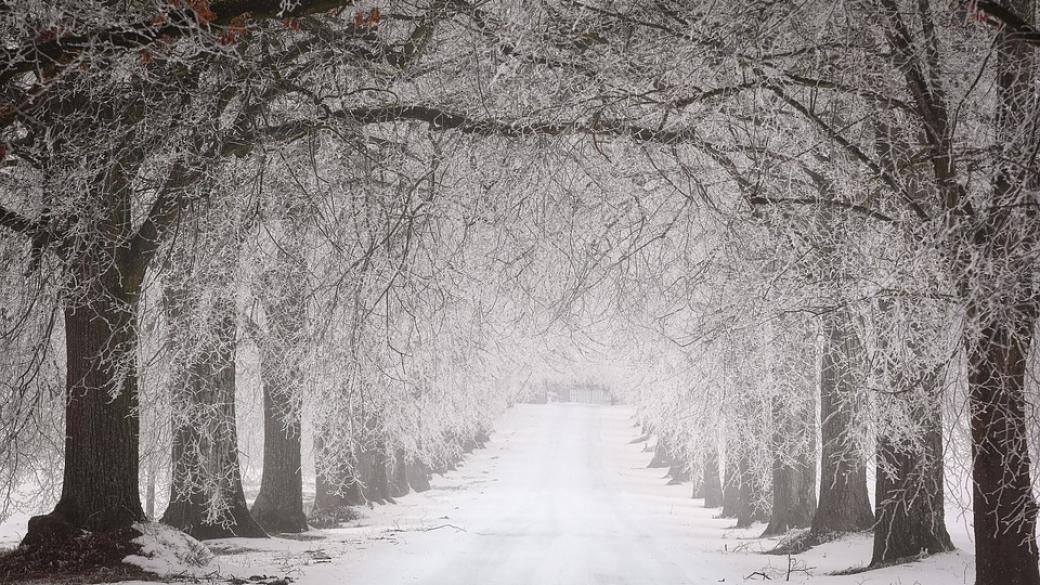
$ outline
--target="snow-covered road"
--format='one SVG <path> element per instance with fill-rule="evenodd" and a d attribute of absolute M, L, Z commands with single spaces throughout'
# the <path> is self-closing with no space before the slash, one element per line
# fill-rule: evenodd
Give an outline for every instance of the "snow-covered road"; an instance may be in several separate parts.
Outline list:
<path fill-rule="evenodd" d="M 691 499 L 688 485 L 666 485 L 662 470 L 645 468 L 652 455 L 631 440 L 637 436 L 630 408 L 571 404 L 517 405 L 500 418 L 488 446 L 469 455 L 461 467 L 433 480 L 433 490 L 400 498 L 399 503 L 365 510 L 365 518 L 337 529 L 260 540 L 232 539 L 208 542 L 218 557 L 197 576 L 223 584 L 233 577 L 248 583 L 271 583 L 274 578 L 290 577 L 294 585 L 661 585 L 763 582 L 762 574 L 784 583 L 789 562 L 805 571 L 793 571 L 788 582 L 838 585 L 889 584 L 950 585 L 973 582 L 974 568 L 969 543 L 952 515 L 948 520 L 958 551 L 909 564 L 859 574 L 839 576 L 828 573 L 866 564 L 870 557 L 870 535 L 857 535 L 818 547 L 793 559 L 760 554 L 776 542 L 758 538 L 763 526 L 737 531 L 733 519 L 719 519 L 697 499 Z"/>
<path fill-rule="evenodd" d="M 763 580 L 756 572 L 765 572 L 773 580 L 785 581 L 788 558 L 760 554 L 776 541 L 758 539 L 762 526 L 736 531 L 732 519 L 718 519 L 689 494 L 689 485 L 666 485 L 662 470 L 645 468 L 651 456 L 631 440 L 637 436 L 630 408 L 568 404 L 518 405 L 501 418 L 487 448 L 471 455 L 462 468 L 436 480 L 432 491 L 403 498 L 400 504 L 373 510 L 371 529 L 381 525 L 387 538 L 368 541 L 363 552 L 345 551 L 344 558 L 304 570 L 297 581 L 304 585 L 557 585 L 662 585 L 732 583 Z M 877 584 L 910 583 L 951 585 L 973 581 L 972 557 L 960 551 L 910 565 L 855 575 L 830 576 L 826 573 L 866 564 L 870 555 L 870 536 L 864 535 L 821 546 L 792 562 L 810 570 L 791 574 L 791 583 Z"/>
<path fill-rule="evenodd" d="M 584 584 L 697 583 L 680 562 L 683 555 L 670 544 L 671 528 L 647 507 L 652 503 L 627 489 L 623 471 L 640 463 L 627 457 L 633 449 L 624 449 L 634 433 L 626 410 L 582 405 L 550 405 L 543 407 L 521 407 L 512 419 L 523 419 L 496 434 L 488 464 L 478 475 L 486 475 L 486 481 L 471 484 L 475 492 L 445 520 L 465 531 L 448 527 L 410 537 L 408 558 L 397 555 L 370 555 L 348 568 L 351 583 L 387 583 L 441 585 L 447 583 L 481 585 Z M 478 460 L 469 465 L 484 467 Z"/>

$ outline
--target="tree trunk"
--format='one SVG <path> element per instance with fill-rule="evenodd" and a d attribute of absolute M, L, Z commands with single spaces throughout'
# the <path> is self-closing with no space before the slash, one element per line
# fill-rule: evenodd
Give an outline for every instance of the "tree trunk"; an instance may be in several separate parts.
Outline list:
<path fill-rule="evenodd" d="M 156 481 L 156 472 L 153 466 L 147 466 L 146 470 L 147 474 L 146 481 L 145 512 L 146 517 L 150 520 L 155 520 Z"/>
<path fill-rule="evenodd" d="M 703 470 L 696 468 L 691 465 L 689 469 L 689 473 L 691 485 L 691 498 L 696 499 L 703 499 L 705 496 L 705 488 Z"/>
<path fill-rule="evenodd" d="M 427 465 L 415 459 L 410 459 L 406 465 L 406 473 L 408 482 L 412 490 L 416 492 L 423 492 L 431 489 L 431 471 Z"/>
<path fill-rule="evenodd" d="M 181 369 L 173 377 L 172 400 L 174 412 L 173 433 L 173 468 L 170 501 L 161 521 L 180 529 L 200 540 L 230 537 L 267 537 L 265 532 L 250 515 L 242 487 L 238 452 L 235 404 L 235 359 L 236 311 L 233 299 L 220 298 L 209 308 L 202 305 L 199 295 L 187 288 L 169 286 L 165 301 L 171 335 L 182 342 L 184 354 L 175 361 Z"/>
<path fill-rule="evenodd" d="M 969 344 L 969 382 L 973 447 L 973 511 L 976 554 L 976 585 L 1035 585 L 1040 582 L 1036 536 L 1037 508 L 1030 479 L 1031 465 L 1027 442 L 1025 389 L 1028 353 L 1036 320 L 1033 307 L 1022 306 L 1018 314 L 982 328 L 978 342 Z"/>
<path fill-rule="evenodd" d="M 723 485 L 723 492 L 722 511 L 719 517 L 728 518 L 736 518 L 740 509 L 740 486 L 741 478 L 739 466 L 739 456 L 736 449 L 732 448 L 732 441 L 729 441 L 726 450 L 726 461 Z"/>
<path fill-rule="evenodd" d="M 669 480 L 668 484 L 671 485 L 680 484 L 691 480 L 691 473 L 688 463 L 675 461 L 669 468 L 668 474 Z"/>
<path fill-rule="evenodd" d="M 410 490 L 407 474 L 406 463 L 406 457 L 404 451 L 399 449 L 395 454 L 394 460 L 390 470 L 389 485 L 389 493 L 391 497 L 398 498 L 408 494 Z"/>
<path fill-rule="evenodd" d="M 65 326 L 67 365 L 65 421 L 66 426 L 64 471 L 61 498 L 50 515 L 32 517 L 22 544 L 28 546 L 59 542 L 76 535 L 82 530 L 97 532 L 115 531 L 145 519 L 139 496 L 139 423 L 137 403 L 135 296 L 113 288 L 81 305 L 71 301 L 65 310 Z M 83 269 L 89 269 L 88 261 L 83 261 Z"/>
<path fill-rule="evenodd" d="M 973 509 L 976 552 L 976 585 L 1040 585 L 1036 531 L 1037 506 L 1032 489 L 1026 422 L 1026 396 L 1027 362 L 1037 321 L 1035 251 L 1038 240 L 1035 195 L 1038 186 L 1036 147 L 1036 52 L 1006 26 L 998 33 L 995 46 L 997 144 L 1002 147 L 993 183 L 992 200 L 982 223 L 973 235 L 977 256 L 961 264 L 961 273 L 970 277 L 967 315 L 969 336 L 966 341 L 973 455 Z M 1035 0 L 1010 0 L 1005 7 L 1030 27 L 1035 19 Z"/>
<path fill-rule="evenodd" d="M 877 451 L 878 464 L 875 495 L 877 520 L 874 533 L 872 566 L 882 565 L 901 559 L 916 557 L 922 553 L 932 554 L 952 550 L 953 546 L 945 525 L 941 417 L 928 430 L 923 452 L 893 443 L 884 437 L 879 437 Z"/>
<path fill-rule="evenodd" d="M 866 468 L 852 434 L 856 413 L 856 403 L 859 381 L 858 370 L 863 351 L 856 334 L 851 329 L 851 319 L 846 309 L 836 309 L 823 317 L 824 346 L 820 380 L 821 448 L 821 480 L 819 502 L 812 524 L 812 532 L 816 535 L 869 530 L 874 523 L 866 485 Z"/>
<path fill-rule="evenodd" d="M 674 462 L 672 455 L 666 441 L 662 438 L 660 438 L 657 443 L 655 449 L 654 454 L 647 468 L 663 468 L 670 467 Z"/>
<path fill-rule="evenodd" d="M 284 378 L 270 373 L 263 375 L 264 370 L 269 370 L 269 366 L 262 365 L 264 416 L 264 453 L 261 486 L 251 511 L 258 523 L 268 532 L 285 533 L 299 533 L 307 530 L 306 517 L 303 510 L 302 489 L 301 422 L 299 410 L 293 403 L 294 388 L 288 388 L 283 384 Z"/>
<path fill-rule="evenodd" d="M 878 302 L 881 323 L 889 328 L 878 333 L 878 356 L 873 360 L 885 385 L 892 388 L 879 396 L 877 404 L 882 418 L 910 422 L 899 429 L 881 427 L 877 438 L 875 506 L 876 518 L 871 566 L 881 566 L 902 559 L 952 550 L 953 546 L 945 525 L 943 435 L 942 407 L 940 397 L 944 367 L 942 363 L 932 363 L 924 349 L 941 342 L 939 328 L 924 326 L 921 318 L 906 309 L 900 301 L 884 299 Z"/>
<path fill-rule="evenodd" d="M 264 410 L 264 460 L 260 490 L 253 505 L 252 514 L 261 526 L 269 532 L 295 533 L 307 531 L 306 515 L 303 510 L 302 491 L 301 430 L 301 386 L 300 358 L 301 346 L 305 341 L 306 305 L 305 288 L 305 261 L 300 257 L 281 247 L 274 267 L 263 275 L 263 290 L 258 291 L 267 321 L 266 335 L 259 341 Z"/>
<path fill-rule="evenodd" d="M 743 452 L 738 461 L 739 485 L 737 489 L 737 501 L 736 508 L 737 528 L 749 528 L 754 522 L 763 522 L 769 519 L 762 503 L 762 495 L 763 487 L 751 468 L 749 456 Z"/>
<path fill-rule="evenodd" d="M 723 492 L 720 477 L 717 450 L 716 446 L 709 446 L 706 452 L 704 459 L 703 481 L 704 505 L 707 508 L 715 508 L 723 505 Z"/>
<path fill-rule="evenodd" d="M 378 503 L 394 503 L 390 488 L 390 477 L 386 453 L 385 444 L 381 442 L 373 448 L 363 453 L 359 460 L 359 464 L 366 472 L 363 478 L 364 487 L 363 492 L 368 501 Z"/>
<path fill-rule="evenodd" d="M 319 528 L 333 527 L 342 522 L 355 519 L 357 515 L 350 507 L 364 505 L 366 501 L 360 484 L 350 471 L 353 467 L 350 454 L 344 446 L 340 445 L 335 448 L 330 448 L 320 434 L 315 434 L 316 477 L 314 505 L 310 515 L 311 524 Z"/>
<path fill-rule="evenodd" d="M 796 397 L 776 396 L 773 401 L 774 432 L 772 438 L 772 511 L 768 526 L 763 533 L 763 537 L 785 534 L 792 529 L 811 526 L 816 509 L 815 470 L 816 441 L 815 434 L 815 409 L 812 401 L 800 400 Z"/>

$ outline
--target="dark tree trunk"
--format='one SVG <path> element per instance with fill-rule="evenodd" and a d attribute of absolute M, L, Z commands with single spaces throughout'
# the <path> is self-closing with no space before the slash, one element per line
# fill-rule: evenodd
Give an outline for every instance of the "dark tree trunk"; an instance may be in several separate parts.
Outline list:
<path fill-rule="evenodd" d="M 136 307 L 139 282 L 128 274 L 126 279 L 120 278 L 120 268 L 110 268 L 81 296 L 87 300 L 70 299 L 65 310 L 65 328 L 67 365 L 65 421 L 66 429 L 62 495 L 51 514 L 32 518 L 22 544 L 30 547 L 65 540 L 85 530 L 93 532 L 118 531 L 146 518 L 141 506 L 139 491 L 139 422 L 137 410 L 136 350 L 137 346 Z M 86 256 L 79 260 L 83 278 L 89 280 L 99 264 Z"/>
<path fill-rule="evenodd" d="M 738 460 L 738 466 L 739 484 L 737 490 L 736 515 L 738 528 L 748 528 L 755 522 L 763 522 L 769 519 L 763 504 L 762 492 L 763 488 L 750 466 L 750 458 L 746 453 L 742 453 Z"/>
<path fill-rule="evenodd" d="M 323 471 L 316 474 L 316 492 L 314 505 L 312 513 L 312 518 L 319 515 L 327 515 L 331 513 L 337 513 L 346 507 L 363 505 L 367 503 L 361 488 L 361 484 L 352 478 L 334 479 L 329 472 Z"/>
<path fill-rule="evenodd" d="M 236 313 L 233 299 L 220 298 L 210 307 L 204 307 L 194 290 L 172 286 L 167 289 L 166 312 L 174 338 L 185 340 L 184 355 L 174 362 L 181 365 L 181 371 L 174 376 L 172 399 L 174 411 L 173 446 L 173 468 L 170 503 L 161 521 L 180 529 L 200 540 L 230 537 L 266 537 L 265 533 L 250 514 L 242 487 L 238 452 L 235 404 L 235 361 Z M 201 322 L 197 317 L 209 311 L 208 319 Z M 200 332 L 191 330 L 198 327 L 209 330 Z"/>
<path fill-rule="evenodd" d="M 307 531 L 307 524 L 302 502 L 301 421 L 301 375 L 299 362 L 302 344 L 306 342 L 304 332 L 306 315 L 305 276 L 306 263 L 301 256 L 291 254 L 287 248 L 281 248 L 275 266 L 263 275 L 263 290 L 258 291 L 267 321 L 267 332 L 259 343 L 261 358 L 261 380 L 263 387 L 264 419 L 264 461 L 260 489 L 251 511 L 258 523 L 269 532 L 294 533 Z"/>
<path fill-rule="evenodd" d="M 267 532 L 286 533 L 296 533 L 307 531 L 306 517 L 303 510 L 302 490 L 301 423 L 299 410 L 294 404 L 293 389 L 282 385 L 282 376 L 263 376 L 264 368 L 262 364 L 264 415 L 264 450 L 263 467 L 260 490 L 251 510 L 255 519 Z"/>
<path fill-rule="evenodd" d="M 689 465 L 684 462 L 673 462 L 668 471 L 669 485 L 680 484 L 691 480 L 691 474 Z"/>
<path fill-rule="evenodd" d="M 818 507 L 812 523 L 812 532 L 816 535 L 869 530 L 874 522 L 866 485 L 866 467 L 852 433 L 856 412 L 860 363 L 863 350 L 857 335 L 851 329 L 850 317 L 846 309 L 836 309 L 823 317 L 823 329 L 824 345 L 820 385 L 821 436 L 821 481 Z"/>
<path fill-rule="evenodd" d="M 705 487 L 703 474 L 702 470 L 691 468 L 690 472 L 691 490 L 691 498 L 696 499 L 703 499 L 705 496 Z"/>
<path fill-rule="evenodd" d="M 1011 316 L 982 328 L 979 341 L 969 344 L 969 382 L 973 447 L 973 511 L 976 554 L 976 585 L 1035 585 L 1040 582 L 1036 536 L 1037 505 L 1034 498 L 1030 479 L 1031 465 L 1027 442 L 1025 386 L 1028 354 L 1036 319 L 1033 307 L 1021 306 L 1017 316 Z"/>
<path fill-rule="evenodd" d="M 719 517 L 728 518 L 736 518 L 740 510 L 740 487 L 741 479 L 739 467 L 739 456 L 736 449 L 729 443 L 726 448 L 726 461 L 723 485 L 723 492 L 722 511 Z"/>
<path fill-rule="evenodd" d="M 367 500 L 376 503 L 394 503 L 390 487 L 390 473 L 384 443 L 380 444 L 370 450 L 365 451 L 359 459 L 359 464 L 365 472 L 363 479 L 364 486 L 363 491 Z"/>
<path fill-rule="evenodd" d="M 353 464 L 351 455 L 344 446 L 329 447 L 319 434 L 315 435 L 316 476 L 314 504 L 310 516 L 311 524 L 319 528 L 333 527 L 342 522 L 355 519 L 357 515 L 351 508 L 366 503 L 360 484 L 351 472 Z"/>
<path fill-rule="evenodd" d="M 875 495 L 877 520 L 875 527 L 871 566 L 876 566 L 926 553 L 931 554 L 952 550 L 953 546 L 946 528 L 944 518 L 943 449 L 941 419 L 937 419 L 928 433 L 923 453 L 903 445 L 897 445 L 883 437 L 879 437 L 877 450 L 878 464 Z M 938 412 L 930 415 L 938 418 Z"/>
<path fill-rule="evenodd" d="M 1036 318 L 1035 281 L 1037 272 L 1034 251 L 1038 240 L 1035 195 L 1037 185 L 1036 52 L 1021 31 L 1031 29 L 1036 16 L 1036 0 L 1012 0 L 991 4 L 1022 26 L 1000 26 L 992 45 L 994 86 L 993 142 L 1001 151 L 992 158 L 993 178 L 989 200 L 975 210 L 956 166 L 960 160 L 951 156 L 955 122 L 940 87 L 931 87 L 920 66 L 920 47 L 906 32 L 912 29 L 900 21 L 901 7 L 888 1 L 889 41 L 899 61 L 920 118 L 919 132 L 930 141 L 932 174 L 945 216 L 945 234 L 950 236 L 948 258 L 966 309 L 964 345 L 969 365 L 968 380 L 973 462 L 973 507 L 976 560 L 976 585 L 1040 585 L 1036 536 L 1036 504 L 1030 483 L 1031 465 L 1026 439 L 1026 360 L 1032 344 Z"/>
<path fill-rule="evenodd" d="M 663 468 L 670 467 L 674 462 L 671 452 L 666 442 L 663 438 L 658 440 L 654 452 L 654 454 L 647 468 Z"/>
<path fill-rule="evenodd" d="M 772 439 L 772 510 L 768 525 L 762 536 L 772 536 L 784 534 L 792 529 L 810 527 L 816 510 L 815 469 L 816 442 L 815 429 L 815 408 L 812 400 L 801 400 L 797 397 L 776 396 L 772 405 L 774 428 Z"/>
<path fill-rule="evenodd" d="M 876 518 L 871 566 L 880 566 L 900 560 L 952 550 L 953 546 L 945 525 L 942 404 L 940 398 L 943 367 L 915 359 L 928 344 L 941 343 L 938 329 L 923 327 L 918 316 L 906 312 L 900 301 L 884 299 L 877 304 L 889 329 L 878 334 L 879 357 L 874 360 L 891 391 L 880 395 L 877 400 L 881 416 L 910 421 L 909 428 L 899 430 L 882 428 L 877 436 L 875 507 Z"/>
<path fill-rule="evenodd" d="M 86 192 L 74 192 L 79 180 L 71 180 L 69 185 L 48 181 L 45 190 L 58 189 L 44 195 L 40 223 L 31 233 L 32 261 L 53 250 L 64 267 L 63 309 L 65 322 L 66 370 L 64 462 L 62 494 L 52 513 L 32 518 L 22 544 L 27 547 L 62 542 L 85 531 L 123 537 L 133 534 L 130 524 L 146 519 L 139 495 L 139 433 L 137 357 L 138 332 L 137 328 L 138 302 L 144 276 L 162 229 L 144 233 L 134 229 L 133 182 L 146 154 L 131 120 L 140 120 L 120 94 L 103 96 L 76 89 L 75 75 L 66 77 L 61 99 L 44 100 L 38 114 L 45 118 L 52 137 L 46 155 L 37 161 L 47 173 L 63 173 L 73 168 L 96 173 Z M 129 122 L 119 140 L 98 141 L 92 127 L 97 120 Z M 52 199 L 65 202 L 66 214 L 53 218 L 47 206 Z M 176 213 L 164 208 L 163 223 L 176 220 Z"/>
<path fill-rule="evenodd" d="M 719 466 L 717 452 L 717 448 L 713 446 L 709 446 L 704 457 L 703 481 L 704 505 L 707 508 L 715 508 L 723 505 L 723 494 L 722 483 L 720 479 Z"/>
<path fill-rule="evenodd" d="M 962 263 L 962 273 L 972 278 L 969 287 L 967 344 L 969 393 L 973 452 L 973 508 L 976 557 L 976 585 L 1040 585 L 1036 533 L 1037 507 L 1032 488 L 1026 422 L 1027 401 L 1026 396 L 1027 362 L 1037 321 L 1035 248 L 1038 241 L 1035 195 L 1038 186 L 1036 147 L 1036 52 L 1006 26 L 998 33 L 995 46 L 997 140 L 1002 149 L 986 219 L 973 235 L 978 256 Z M 1022 19 L 1027 28 L 1035 21 L 1035 0 L 1012 0 L 1004 4 L 1010 13 Z"/>
<path fill-rule="evenodd" d="M 131 309 L 111 301 L 98 300 L 90 305 L 66 308 L 67 385 L 65 463 L 61 498 L 52 513 L 31 519 L 23 545 L 42 544 L 50 540 L 67 538 L 81 530 L 103 532 L 121 529 L 146 518 L 140 504 L 138 480 L 138 462 L 139 420 L 137 416 L 136 338 Z"/>
<path fill-rule="evenodd" d="M 408 483 L 414 492 L 423 492 L 431 489 L 431 471 L 427 465 L 415 459 L 410 459 L 406 465 L 406 474 Z"/>
<path fill-rule="evenodd" d="M 316 495 L 314 508 L 315 512 L 334 510 L 346 506 L 361 506 L 367 503 L 360 482 L 344 470 L 336 477 L 330 472 L 321 472 L 316 475 Z"/>
<path fill-rule="evenodd" d="M 310 518 L 311 524 L 319 528 L 327 528 L 334 527 L 343 522 L 354 520 L 359 516 L 353 511 L 353 507 L 367 504 L 359 482 L 347 478 L 347 483 L 332 480 L 327 472 L 319 472 L 316 476 L 315 491 L 315 499 Z"/>
<path fill-rule="evenodd" d="M 389 492 L 391 497 L 398 498 L 408 494 L 410 490 L 407 474 L 406 463 L 406 457 L 403 450 L 398 450 L 395 455 L 393 463 L 391 467 L 389 479 Z"/>

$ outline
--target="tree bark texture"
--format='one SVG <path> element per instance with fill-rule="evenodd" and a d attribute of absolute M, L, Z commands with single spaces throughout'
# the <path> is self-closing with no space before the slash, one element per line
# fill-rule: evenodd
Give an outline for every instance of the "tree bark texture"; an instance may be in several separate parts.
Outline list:
<path fill-rule="evenodd" d="M 64 540 L 84 531 L 101 532 L 121 530 L 145 518 L 139 492 L 139 434 L 137 358 L 137 303 L 140 290 L 140 270 L 126 248 L 104 249 L 105 243 L 86 242 L 83 250 L 72 254 L 73 273 L 65 309 L 66 368 L 65 446 L 62 494 L 51 514 L 31 518 L 23 544 L 29 546 Z M 129 220 L 129 207 L 115 204 L 112 214 L 116 221 Z"/>
<path fill-rule="evenodd" d="M 302 257 L 293 256 L 283 249 L 279 253 L 275 267 L 264 275 L 265 290 L 260 293 L 267 322 L 267 331 L 260 343 L 264 412 L 264 461 L 260 490 L 253 505 L 252 514 L 261 526 L 269 532 L 294 533 L 307 531 L 307 524 L 302 502 L 301 419 L 301 374 L 299 362 L 306 317 L 306 300 L 304 294 L 304 262 Z"/>
<path fill-rule="evenodd" d="M 180 353 L 174 358 L 171 397 L 174 410 L 172 456 L 173 467 L 170 503 L 162 518 L 163 522 L 180 529 L 200 540 L 230 537 L 265 537 L 266 533 L 250 514 L 242 487 L 238 448 L 235 406 L 235 372 L 236 312 L 233 298 L 220 297 L 208 307 L 202 304 L 200 291 L 193 290 L 196 285 L 172 285 L 167 288 L 165 303 L 171 337 L 181 343 Z"/>
<path fill-rule="evenodd" d="M 740 457 L 738 450 L 732 446 L 732 440 L 727 442 L 726 451 L 726 462 L 723 483 L 723 492 L 722 511 L 719 517 L 728 518 L 736 518 L 740 509 L 740 490 L 741 478 L 739 461 Z"/>
<path fill-rule="evenodd" d="M 871 566 L 880 566 L 904 559 L 952 550 L 953 546 L 945 525 L 943 437 L 941 385 L 946 366 L 925 351 L 941 343 L 941 334 L 936 328 L 926 327 L 914 310 L 923 303 L 914 303 L 913 307 L 899 300 L 883 299 L 878 304 L 882 329 L 877 336 L 878 350 L 873 362 L 884 388 L 876 400 L 880 418 L 907 421 L 898 428 L 880 427 L 876 447 L 875 527 Z"/>
<path fill-rule="evenodd" d="M 815 408 L 812 400 L 803 400 L 796 397 L 776 396 L 773 401 L 772 411 L 775 427 L 771 438 L 772 448 L 772 512 L 763 536 L 772 536 L 784 534 L 792 529 L 810 527 L 816 510 L 816 464 Z"/>
<path fill-rule="evenodd" d="M 1027 441 L 1026 414 L 1027 360 L 1032 346 L 1037 318 L 1035 249 L 1038 241 L 1035 191 L 1038 186 L 1036 147 L 1036 54 L 1024 41 L 1004 28 L 996 35 L 995 52 L 997 138 L 1004 152 L 993 181 L 991 207 L 974 232 L 975 258 L 958 263 L 969 282 L 967 355 L 973 462 L 973 509 L 976 556 L 976 585 L 1040 585 L 1036 535 L 1037 507 L 1031 483 L 1031 463 Z M 1003 5 L 1030 26 L 1035 20 L 1035 0 L 1010 0 Z"/>
<path fill-rule="evenodd" d="M 320 528 L 337 526 L 340 522 L 351 520 L 358 516 L 350 508 L 367 504 L 361 485 L 354 475 L 356 463 L 349 445 L 337 444 L 333 445 L 326 441 L 319 432 L 315 437 L 316 479 L 315 488 L 315 500 L 310 516 L 311 524 Z"/>
<path fill-rule="evenodd" d="M 1025 389 L 1026 379 L 1026 362 L 1036 318 L 1024 306 L 1018 318 L 993 320 L 980 331 L 978 341 L 969 345 L 969 383 L 973 448 L 973 511 L 976 554 L 976 585 L 1035 585 L 1040 582 L 1036 536 L 1037 505 L 1034 499 L 1030 477 L 1031 463 L 1027 442 Z"/>
<path fill-rule="evenodd" d="M 706 449 L 704 460 L 703 482 L 704 504 L 705 508 L 714 508 L 723 506 L 723 494 L 722 483 L 720 477 L 717 449 L 713 444 Z"/>
<path fill-rule="evenodd" d="M 823 316 L 823 330 L 824 346 L 820 377 L 821 457 L 821 479 L 819 502 L 811 527 L 813 533 L 819 535 L 834 533 L 863 531 L 872 528 L 874 520 L 869 501 L 866 482 L 866 467 L 855 439 L 853 426 L 857 416 L 857 396 L 861 389 L 860 361 L 863 357 L 863 349 L 858 337 L 851 329 L 851 319 L 846 309 L 838 308 Z"/>

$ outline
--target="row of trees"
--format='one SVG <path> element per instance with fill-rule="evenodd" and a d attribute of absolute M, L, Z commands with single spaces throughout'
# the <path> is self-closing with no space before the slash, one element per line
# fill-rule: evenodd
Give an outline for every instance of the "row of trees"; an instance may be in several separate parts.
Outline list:
<path fill-rule="evenodd" d="M 508 370 L 531 340 L 556 332 L 586 344 L 610 322 L 631 326 L 598 349 L 630 356 L 638 348 L 683 380 L 682 392 L 647 392 L 639 398 L 649 421 L 677 444 L 694 445 L 708 477 L 715 461 L 760 481 L 741 482 L 746 503 L 773 484 L 775 531 L 813 521 L 815 533 L 861 528 L 872 519 L 863 484 L 867 451 L 879 462 L 881 560 L 949 546 L 940 527 L 945 430 L 960 420 L 970 429 L 978 583 L 1039 583 L 1028 437 L 1028 363 L 1035 324 L 1036 6 L 1032 0 L 932 5 L 928 0 L 780 3 L 652 2 L 397 1 L 376 6 L 343 0 L 89 3 L 25 0 L 0 10 L 0 165 L 0 223 L 11 235 L 4 242 L 4 428 L 3 478 L 15 487 L 43 451 L 64 459 L 61 496 L 52 514 L 33 520 L 26 546 L 77 533 L 118 530 L 143 517 L 139 489 L 142 421 L 150 438 L 170 419 L 173 454 L 171 523 L 249 526 L 236 476 L 235 352 L 256 355 L 265 414 L 264 478 L 251 518 L 275 531 L 302 527 L 298 493 L 304 420 L 315 429 L 318 482 L 340 496 L 366 466 L 393 476 L 444 461 L 476 435 L 508 393 L 482 392 L 494 367 Z M 818 399 L 821 411 L 821 497 L 814 512 L 809 494 L 815 431 L 805 424 Z"/>

